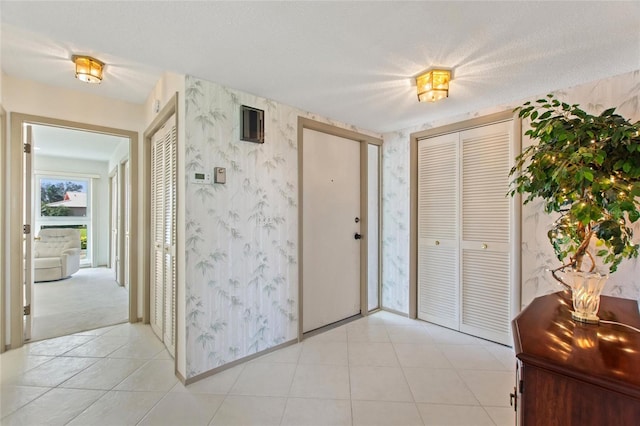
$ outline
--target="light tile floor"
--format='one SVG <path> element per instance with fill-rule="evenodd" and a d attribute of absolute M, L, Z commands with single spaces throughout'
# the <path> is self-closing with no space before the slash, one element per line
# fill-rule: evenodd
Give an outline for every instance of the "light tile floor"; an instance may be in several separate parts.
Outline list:
<path fill-rule="evenodd" d="M 515 356 L 509 348 L 433 325 L 384 312 L 379 312 L 225 371 L 185 387 L 173 376 L 173 361 L 148 326 L 125 324 L 29 344 L 0 356 L 1 380 L 0 416 L 2 425 L 271 425 L 515 425 L 514 411 L 509 405 L 509 395 L 514 385 Z"/>

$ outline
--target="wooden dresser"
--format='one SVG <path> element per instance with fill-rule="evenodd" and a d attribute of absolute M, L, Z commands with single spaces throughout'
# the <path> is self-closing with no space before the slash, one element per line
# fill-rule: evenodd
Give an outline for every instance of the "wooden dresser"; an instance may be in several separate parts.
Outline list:
<path fill-rule="evenodd" d="M 609 324 L 591 325 L 578 323 L 571 318 L 571 300 L 569 292 L 560 292 L 537 298 L 513 320 L 514 349 L 518 360 L 517 367 L 516 391 L 512 397 L 512 403 L 516 406 L 518 425 L 527 426 L 571 426 L 640 425 L 640 333 L 624 327 Z M 640 328 L 640 317 L 637 301 L 603 296 L 601 300 L 599 315 L 600 319 L 620 322 Z"/>

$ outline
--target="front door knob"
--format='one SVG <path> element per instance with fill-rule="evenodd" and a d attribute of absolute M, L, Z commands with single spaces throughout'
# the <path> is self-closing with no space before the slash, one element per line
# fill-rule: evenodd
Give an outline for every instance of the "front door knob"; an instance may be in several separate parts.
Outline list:
<path fill-rule="evenodd" d="M 362 239 L 362 235 L 358 233 L 355 233 L 354 235 L 354 239 L 358 240 Z"/>

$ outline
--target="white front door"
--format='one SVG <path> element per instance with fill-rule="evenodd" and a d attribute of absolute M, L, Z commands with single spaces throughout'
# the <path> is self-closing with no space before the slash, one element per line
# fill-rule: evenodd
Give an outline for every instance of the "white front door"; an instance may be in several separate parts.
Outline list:
<path fill-rule="evenodd" d="M 303 207 L 303 282 L 303 332 L 307 332 L 344 319 L 360 313 L 360 261 L 362 240 L 354 237 L 361 232 L 360 179 L 360 142 L 311 130 L 303 129 Z"/>

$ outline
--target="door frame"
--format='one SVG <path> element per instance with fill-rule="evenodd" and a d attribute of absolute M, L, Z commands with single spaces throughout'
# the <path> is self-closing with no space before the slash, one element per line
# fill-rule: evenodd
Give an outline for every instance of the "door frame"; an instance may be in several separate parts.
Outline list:
<path fill-rule="evenodd" d="M 122 218 L 125 213 L 123 200 L 124 196 L 123 191 L 124 176 L 121 176 L 122 163 L 118 162 L 109 173 L 109 196 L 110 202 L 109 209 L 109 268 L 115 264 L 115 272 L 116 281 L 119 285 L 124 287 L 124 271 L 122 267 L 124 250 L 124 235 L 122 231 L 123 226 L 122 222 Z M 113 203 L 114 197 L 115 190 L 116 210 L 115 218 L 116 222 L 117 237 L 115 247 L 114 246 L 112 234 L 113 229 L 114 211 Z M 114 177 L 116 181 L 116 185 L 114 185 Z"/>
<path fill-rule="evenodd" d="M 129 158 L 126 158 L 118 164 L 121 176 L 119 180 L 120 184 L 120 195 L 119 199 L 120 203 L 120 211 L 122 220 L 120 226 L 122 238 L 118 239 L 120 243 L 121 257 L 122 280 L 121 285 L 129 291 L 130 278 L 129 273 L 130 262 L 129 259 L 130 254 L 129 251 L 130 247 L 127 246 L 127 238 L 131 239 L 131 228 L 130 224 L 131 212 L 130 210 L 131 196 L 130 192 L 133 185 L 131 185 L 131 164 Z M 141 319 L 138 313 L 137 318 Z"/>
<path fill-rule="evenodd" d="M 302 207 L 304 198 L 303 175 L 304 129 L 311 130 L 355 141 L 360 143 L 360 187 L 361 229 L 366 241 L 368 225 L 368 144 L 381 146 L 383 141 L 379 138 L 299 116 L 298 121 L 298 231 L 299 238 L 298 251 L 298 341 L 303 341 L 303 284 L 303 226 L 304 220 Z M 360 247 L 360 315 L 364 316 L 368 315 L 368 304 L 367 281 L 368 269 L 367 265 L 368 255 L 368 244 L 362 243 Z M 380 253 L 381 243 L 379 233 L 378 249 Z M 380 187 L 379 196 L 383 192 Z M 381 170 L 378 175 L 381 176 Z M 379 209 L 381 204 L 379 200 Z"/>
<path fill-rule="evenodd" d="M 12 349 L 20 347 L 24 344 L 23 307 L 24 289 L 23 281 L 24 277 L 23 271 L 24 261 L 22 254 L 22 225 L 24 195 L 22 190 L 23 184 L 23 167 L 22 163 L 23 147 L 23 130 L 24 124 L 36 124 L 80 130 L 117 136 L 129 139 L 129 158 L 133 165 L 138 163 L 138 133 L 134 131 L 101 126 L 41 116 L 11 112 L 10 117 L 10 140 L 11 148 L 9 161 L 12 165 L 8 179 L 10 189 L 9 193 L 10 215 L 10 239 L 8 248 L 10 269 L 10 304 L 11 308 L 10 317 L 10 325 L 11 329 L 10 344 Z M 130 280 L 131 285 L 129 291 L 129 323 L 137 322 L 137 280 Z M 138 254 L 137 250 L 138 238 L 137 234 L 130 237 L 130 276 L 137 277 Z M 131 185 L 132 195 L 130 210 L 134 212 L 138 211 L 137 200 L 137 185 Z M 131 182 L 137 182 L 137 169 L 132 167 L 130 176 Z M 137 229 L 137 215 L 131 215 L 131 224 L 133 229 Z"/>
<path fill-rule="evenodd" d="M 7 206 L 9 201 L 6 181 L 9 176 L 6 172 L 7 146 L 6 140 L 7 128 L 6 112 L 0 104 L 0 165 L 3 169 L 0 173 L 0 215 L 2 218 L 0 221 L 0 268 L 3 272 L 0 272 L 0 353 L 4 352 L 7 346 L 6 339 L 6 298 L 7 294 L 6 290 L 7 276 L 6 271 L 9 264 L 6 255 L 5 245 L 7 244 L 6 239 L 7 234 L 6 229 L 6 216 L 8 212 Z"/>
<path fill-rule="evenodd" d="M 418 287 L 417 282 L 418 258 L 418 239 L 417 235 L 418 227 L 418 141 L 423 139 L 480 127 L 502 121 L 513 120 L 513 147 L 508 148 L 517 152 L 510 152 L 512 159 L 520 152 L 522 136 L 521 121 L 511 110 L 500 112 L 410 134 L 410 215 L 409 298 L 409 318 L 416 319 L 417 315 Z M 510 278 L 512 285 L 511 289 L 512 299 L 509 306 L 513 317 L 520 311 L 521 288 L 521 196 L 517 194 L 510 198 L 512 217 L 510 228 L 510 233 L 513 237 L 510 250 L 510 255 L 513 260 L 513 266 Z"/>

